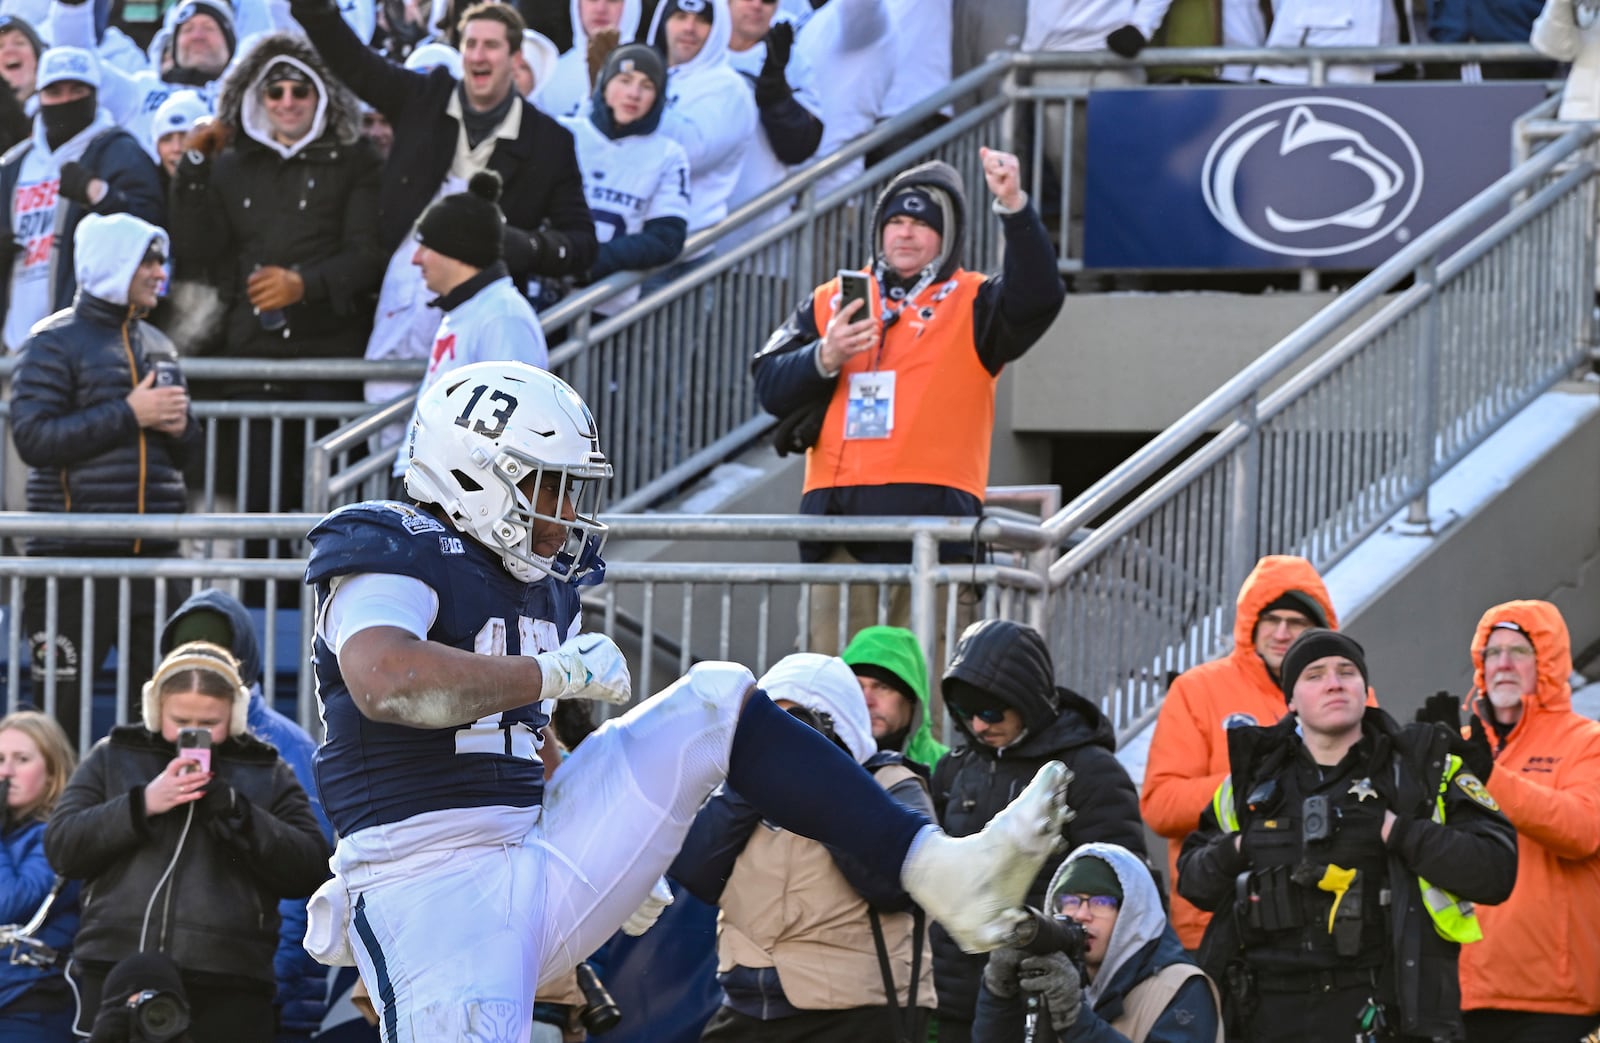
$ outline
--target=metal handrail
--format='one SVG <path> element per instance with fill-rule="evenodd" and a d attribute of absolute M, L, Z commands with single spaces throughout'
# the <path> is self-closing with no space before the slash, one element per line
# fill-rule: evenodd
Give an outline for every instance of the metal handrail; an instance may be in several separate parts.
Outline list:
<path fill-rule="evenodd" d="M 1529 164 L 1511 170 L 1452 215 L 1412 241 L 1205 398 L 1155 438 L 1110 471 L 1043 524 L 1053 538 L 1064 539 L 1170 465 L 1200 436 L 1249 405 L 1270 382 L 1303 360 L 1326 337 L 1386 294 L 1422 262 L 1461 235 L 1463 229 L 1513 202 L 1516 196 L 1549 175 L 1557 165 L 1575 155 L 1597 132 L 1587 127 L 1569 128 L 1562 138 L 1536 154 Z M 1065 558 L 1051 569 L 1055 576 L 1068 566 Z M 1080 545 L 1074 553 L 1087 554 L 1086 545 Z"/>

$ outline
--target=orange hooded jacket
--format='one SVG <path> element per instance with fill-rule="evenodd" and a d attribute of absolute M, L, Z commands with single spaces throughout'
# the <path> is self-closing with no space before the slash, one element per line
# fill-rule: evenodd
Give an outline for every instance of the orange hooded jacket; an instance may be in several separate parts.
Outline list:
<path fill-rule="evenodd" d="M 1237 597 L 1233 650 L 1225 657 L 1187 670 L 1174 681 L 1161 706 L 1150 746 L 1140 809 L 1147 826 L 1168 840 L 1168 883 L 1171 894 L 1171 921 L 1185 949 L 1197 949 L 1210 917 L 1176 894 L 1176 860 L 1183 838 L 1198 827 L 1200 817 L 1230 769 L 1226 733 L 1230 727 L 1274 724 L 1287 713 L 1287 700 L 1254 647 L 1255 625 L 1264 608 L 1291 590 L 1314 600 L 1325 613 L 1327 627 L 1337 629 L 1337 619 L 1324 583 L 1307 559 L 1277 555 L 1261 558 L 1243 584 Z"/>
<path fill-rule="evenodd" d="M 1514 601 L 1491 608 L 1479 622 L 1470 648 L 1475 667 L 1474 688 L 1465 708 L 1489 720 L 1493 710 L 1486 696 L 1483 651 L 1496 623 L 1513 622 L 1529 636 L 1535 652 L 1537 675 L 1534 694 L 1523 696 L 1523 714 L 1502 743 L 1494 729 L 1487 729 L 1496 764 L 1485 785 L 1518 833 L 1518 864 L 1515 890 L 1503 905 L 1477 908 L 1484 940 L 1461 948 L 1460 971 L 1463 1010 L 1500 1009 L 1535 1012 L 1592 1015 L 1600 1010 L 1600 725 L 1571 710 L 1571 654 L 1569 633 L 1557 607 L 1542 601 Z"/>

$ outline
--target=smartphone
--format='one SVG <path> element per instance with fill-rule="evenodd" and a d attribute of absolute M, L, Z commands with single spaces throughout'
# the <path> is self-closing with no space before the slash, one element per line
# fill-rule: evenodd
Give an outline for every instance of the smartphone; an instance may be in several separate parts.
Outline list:
<path fill-rule="evenodd" d="M 866 303 L 848 321 L 859 322 L 874 315 L 871 298 L 871 277 L 866 273 L 850 270 L 840 270 L 838 274 L 841 296 L 839 307 L 840 312 L 845 311 L 853 300 L 860 300 Z"/>
<path fill-rule="evenodd" d="M 211 769 L 211 749 L 212 737 L 209 729 L 191 727 L 180 729 L 177 740 L 178 756 L 196 761 L 198 770 L 204 773 L 209 773 Z"/>

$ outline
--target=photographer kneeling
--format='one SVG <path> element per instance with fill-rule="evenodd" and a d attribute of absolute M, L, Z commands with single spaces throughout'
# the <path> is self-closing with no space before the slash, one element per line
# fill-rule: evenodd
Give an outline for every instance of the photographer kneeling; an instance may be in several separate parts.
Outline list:
<path fill-rule="evenodd" d="M 86 882 L 81 923 L 68 973 L 79 996 L 78 1033 L 89 1033 L 115 964 L 134 953 L 164 952 L 180 969 L 195 1038 L 240 1043 L 273 1043 L 274 954 L 277 948 L 280 898 L 308 896 L 326 879 L 328 850 L 304 791 L 274 748 L 246 733 L 247 694 L 232 655 L 217 645 L 196 641 L 181 645 L 166 656 L 143 691 L 143 725 L 120 726 L 95 746 L 71 778 L 46 829 L 43 843 L 51 863 L 61 875 Z"/>
<path fill-rule="evenodd" d="M 1153 1043 L 1222 1043 L 1220 1003 L 1214 986 L 1185 953 L 1167 921 L 1154 880 L 1142 860 L 1121 846 L 1092 842 L 1075 849 L 1058 870 L 1047 892 L 1047 910 L 1058 918 L 1072 920 L 1082 927 L 1086 938 L 1081 969 L 1065 951 L 1036 956 L 1015 947 L 992 952 L 983 977 L 972 1034 L 973 1043 L 1000 1043 L 1025 1039 L 1030 999 L 1037 998 L 1038 1017 L 1033 1040 Z"/>

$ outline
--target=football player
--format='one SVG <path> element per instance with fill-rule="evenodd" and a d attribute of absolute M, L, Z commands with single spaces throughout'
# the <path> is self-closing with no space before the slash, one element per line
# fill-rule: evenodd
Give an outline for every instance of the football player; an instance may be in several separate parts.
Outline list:
<path fill-rule="evenodd" d="M 307 579 L 318 592 L 314 661 L 327 738 L 315 758 L 319 790 L 340 839 L 332 864 L 337 876 L 313 899 L 306 948 L 325 962 L 355 962 L 372 992 L 385 1041 L 528 1040 L 535 987 L 572 969 L 641 906 L 676 854 L 700 804 L 724 779 L 775 824 L 849 852 L 904 888 L 969 949 L 980 952 L 1005 943 L 1022 915 L 1017 907 L 1066 818 L 1064 768 L 1053 763 L 981 834 L 956 840 L 894 801 L 830 741 L 776 707 L 737 663 L 706 663 L 589 736 L 546 785 L 538 752 L 552 700 L 577 696 L 624 703 L 632 696 L 625 660 L 608 636 L 582 633 L 578 589 L 603 577 L 598 500 L 611 468 L 599 448 L 594 420 L 580 397 L 558 377 L 522 364 L 493 361 L 455 369 L 421 396 L 409 438 L 406 489 L 416 503 L 366 502 L 336 510 L 313 529 Z"/>

